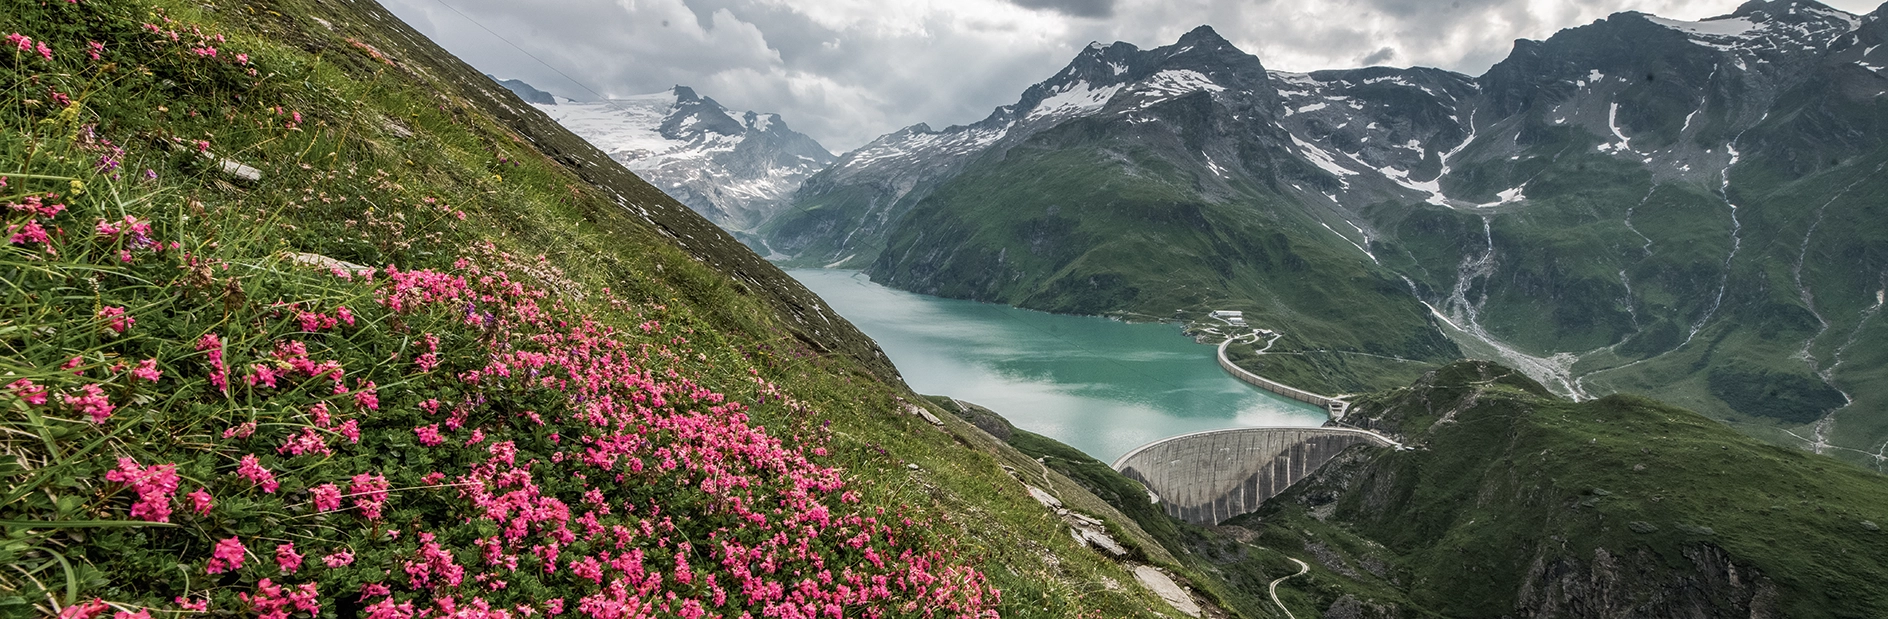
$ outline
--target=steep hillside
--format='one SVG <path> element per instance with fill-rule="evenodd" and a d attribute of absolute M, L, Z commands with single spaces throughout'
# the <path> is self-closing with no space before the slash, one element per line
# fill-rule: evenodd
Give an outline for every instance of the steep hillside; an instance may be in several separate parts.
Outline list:
<path fill-rule="evenodd" d="M 1318 391 L 1377 390 L 1458 352 L 1519 368 L 1557 393 L 1584 398 L 1638 392 L 1693 408 L 1772 440 L 1888 468 L 1888 367 L 1873 352 L 1888 333 L 1877 319 L 1888 272 L 1882 256 L 1888 104 L 1888 7 L 1857 17 L 1808 0 L 1751 1 L 1722 17 L 1687 23 L 1629 11 L 1537 41 L 1519 41 L 1508 58 L 1478 78 L 1421 67 L 1274 73 L 1204 28 L 1155 51 L 1100 44 L 982 124 L 937 133 L 904 131 L 846 157 L 807 183 L 793 211 L 761 228 L 802 262 L 866 268 L 876 280 L 905 289 L 1058 311 L 1170 317 L 1208 309 L 1243 309 L 1256 325 L 1286 334 L 1257 369 Z M 1031 125 L 1040 108 L 1062 111 Z"/>
<path fill-rule="evenodd" d="M 0 411 L 1 616 L 144 617 L 188 611 L 273 616 L 785 616 L 1174 616 L 1173 608 L 1136 581 L 1129 567 L 1154 562 L 1187 579 L 1120 516 L 1100 507 L 1089 516 L 1122 533 L 1123 556 L 1107 556 L 1071 536 L 1067 516 L 1048 509 L 1000 467 L 1023 456 L 956 422 L 927 423 L 876 346 L 799 285 L 710 224 L 370 3 L 290 0 L 236 4 L 160 1 L 146 3 L 8 1 L 0 19 L 9 47 L 0 63 L 0 187 L 7 237 L 0 249 Z M 1062 489 L 1068 504 L 1100 504 L 1072 487 Z"/>
<path fill-rule="evenodd" d="M 1100 88 L 1113 94 L 1090 113 L 984 154 L 918 202 L 867 271 L 879 282 L 920 292 L 1071 313 L 1124 312 L 1159 318 L 1205 307 L 1243 309 L 1256 324 L 1285 326 L 1293 341 L 1382 356 L 1442 362 L 1458 356 L 1455 348 L 1432 326 L 1430 314 L 1385 273 L 1351 259 L 1356 249 L 1330 245 L 1327 224 L 1293 204 L 1289 186 L 1323 176 L 1321 171 L 1296 157 L 1277 121 L 1277 103 L 1262 65 L 1203 27 L 1172 46 L 1141 52 L 1126 44 L 1090 49 L 1065 74 L 1119 55 L 1129 63 L 1112 86 L 1068 85 L 1066 93 Z M 1370 386 L 1346 381 L 1335 390 L 1350 391 Z"/>
<path fill-rule="evenodd" d="M 1880 476 L 1822 456 L 1757 442 L 1689 411 L 1626 395 L 1573 404 L 1514 371 L 1483 363 L 1462 362 L 1432 373 L 1408 388 L 1368 397 L 1355 409 L 1363 426 L 1403 433 L 1417 449 L 1355 454 L 1281 496 L 1258 513 L 1227 524 L 1256 531 L 1258 543 L 1285 550 L 1317 566 L 1298 601 L 1309 606 L 1367 608 L 1365 591 L 1393 592 L 1373 602 L 1380 607 L 1403 607 L 1404 613 L 1365 613 L 1356 616 L 1404 616 L 1433 613 L 1453 617 L 1865 617 L 1888 613 L 1888 598 L 1875 584 L 1888 574 L 1888 555 L 1878 523 L 1888 511 L 1888 483 Z"/>
<path fill-rule="evenodd" d="M 1888 573 L 1888 550 L 1880 524 L 1888 514 L 1888 479 L 1834 459 L 1758 442 L 1696 413 L 1635 397 L 1617 396 L 1577 403 L 1558 397 L 1519 372 L 1485 362 L 1459 362 L 1430 372 L 1403 388 L 1359 397 L 1350 420 L 1398 438 L 1414 449 L 1354 448 L 1257 511 L 1208 528 L 1168 518 L 1141 486 L 1099 462 L 1050 439 L 1011 428 L 989 411 L 939 402 L 1118 507 L 1230 605 L 1257 617 L 1277 613 L 1269 591 L 1274 580 L 1298 573 L 1297 559 L 1311 566 L 1308 574 L 1279 582 L 1277 595 L 1296 616 L 1363 618 L 1418 617 L 1667 618 L 1874 617 L 1888 611 L 1888 599 L 1875 584 Z"/>
<path fill-rule="evenodd" d="M 830 165 L 836 158 L 816 141 L 789 128 L 778 114 L 733 111 L 689 88 L 680 85 L 661 93 L 600 101 L 532 101 L 533 105 L 660 189 L 723 228 L 741 234 L 780 212 L 806 178 Z"/>

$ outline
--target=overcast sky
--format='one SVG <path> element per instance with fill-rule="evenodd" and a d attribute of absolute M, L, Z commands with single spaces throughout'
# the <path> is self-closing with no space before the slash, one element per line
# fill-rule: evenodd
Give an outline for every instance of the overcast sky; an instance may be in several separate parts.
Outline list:
<path fill-rule="evenodd" d="M 1185 32 L 1205 23 L 1272 69 L 1300 71 L 1373 65 L 1434 66 L 1477 76 L 1508 53 L 1515 38 L 1537 39 L 1629 9 L 1690 21 L 1732 12 L 1740 0 L 479 0 L 380 0 L 392 11 L 476 68 L 502 78 L 518 78 L 558 95 L 584 99 L 653 93 L 681 83 L 736 110 L 778 111 L 789 125 L 838 153 L 860 146 L 878 136 L 921 121 L 938 128 L 977 121 L 998 106 L 1014 103 L 1022 90 L 1056 73 L 1090 42 L 1126 41 L 1145 49 L 1170 44 Z M 1857 14 L 1875 10 L 1878 0 L 1825 0 L 1827 4 Z"/>

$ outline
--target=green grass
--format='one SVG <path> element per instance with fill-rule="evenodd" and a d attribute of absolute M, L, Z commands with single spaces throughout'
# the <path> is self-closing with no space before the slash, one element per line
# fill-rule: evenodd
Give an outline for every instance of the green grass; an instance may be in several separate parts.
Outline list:
<path fill-rule="evenodd" d="M 1619 604 L 1654 604 L 1642 612 L 1677 612 L 1675 591 L 1694 586 L 1718 592 L 1713 604 L 1748 604 L 1756 581 L 1773 583 L 1781 612 L 1791 617 L 1854 617 L 1879 615 L 1888 603 L 1875 584 L 1888 574 L 1888 545 L 1862 522 L 1879 522 L 1888 508 L 1888 484 L 1874 474 L 1828 458 L 1760 442 L 1692 412 L 1639 398 L 1616 396 L 1580 403 L 1544 396 L 1539 386 L 1497 367 L 1459 363 L 1409 388 L 1373 396 L 1356 407 L 1356 422 L 1401 430 L 1418 449 L 1377 455 L 1345 465 L 1269 504 L 1255 519 L 1265 530 L 1310 528 L 1309 505 L 1333 504 L 1323 520 L 1389 550 L 1409 572 L 1401 588 L 1414 606 L 1453 617 L 1504 616 L 1522 606 L 1522 591 L 1542 592 L 1543 582 L 1529 580 L 1539 565 L 1585 573 L 1637 574 L 1623 589 Z M 1745 588 L 1735 589 L 1706 557 L 1720 551 L 1741 572 Z M 1617 559 L 1607 567 L 1595 563 L 1601 554 Z"/>
<path fill-rule="evenodd" d="M 588 316 L 630 334 L 651 317 L 665 326 L 645 343 L 678 348 L 661 366 L 753 407 L 751 423 L 807 449 L 821 441 L 867 508 L 903 512 L 937 532 L 911 538 L 982 571 L 1004 595 L 999 611 L 1012 617 L 1158 616 L 1162 605 L 1141 589 L 1103 587 L 1132 580 L 1120 565 L 1073 544 L 1060 522 L 1006 480 L 996 462 L 1014 453 L 999 445 L 974 446 L 898 412 L 897 398 L 910 396 L 874 345 L 778 270 L 373 6 L 307 2 L 201 3 L 160 0 L 150 3 L 12 3 L 0 16 L 0 29 L 47 40 L 57 52 L 55 63 L 17 54 L 0 60 L 10 90 L 0 97 L 0 171 L 11 191 L 67 193 L 59 257 L 6 245 L 0 331 L 8 372 L 64 388 L 77 385 L 56 366 L 68 356 L 84 357 L 89 377 L 114 375 L 113 362 L 155 358 L 166 377 L 151 387 L 114 377 L 107 390 L 120 407 L 106 426 L 44 416 L 4 395 L 7 462 L 0 520 L 127 522 L 128 492 L 101 477 L 119 456 L 178 464 L 186 487 L 210 486 L 219 498 L 211 519 L 178 513 L 179 529 L 8 526 L 0 613 L 27 616 L 93 597 L 124 605 L 168 608 L 174 595 L 208 596 L 220 611 L 239 611 L 262 577 L 320 584 L 327 612 L 346 612 L 355 586 L 384 576 L 304 567 L 301 577 L 279 575 L 264 556 L 221 578 L 203 573 L 209 540 L 296 537 L 305 553 L 351 539 L 363 563 L 395 561 L 416 542 L 411 534 L 382 548 L 343 520 L 304 531 L 306 487 L 339 471 L 381 470 L 404 490 L 431 469 L 465 463 L 411 447 L 416 402 L 429 394 L 481 395 L 449 381 L 411 378 L 388 355 L 411 355 L 421 330 L 439 333 L 460 370 L 495 346 L 454 312 L 407 318 L 373 308 L 384 281 L 345 281 L 294 266 L 287 256 L 303 252 L 364 265 L 465 272 L 459 259 L 547 291 L 560 317 Z M 208 386 L 197 338 L 214 329 L 236 357 L 292 336 L 379 383 L 386 416 L 363 418 L 363 442 L 329 459 L 272 455 L 285 423 L 299 423 L 305 393 L 229 401 Z M 88 237 L 94 216 L 148 218 L 160 240 L 179 240 L 179 250 L 125 264 Z M 359 310 L 363 324 L 344 337 L 304 334 L 277 301 L 330 311 L 342 303 Z M 215 61 L 157 40 L 139 25 L 165 19 L 223 36 Z M 284 479 L 281 493 L 257 493 L 232 473 L 237 450 L 259 454 Z M 391 516 L 414 526 L 458 521 L 428 499 L 396 499 Z M 494 598 L 580 592 L 567 582 L 515 575 L 510 593 L 479 593 Z M 199 139 L 214 153 L 261 170 L 260 183 L 226 178 L 193 145 Z M 140 321 L 124 338 L 100 330 L 95 310 L 123 305 Z M 493 390 L 494 409 L 554 412 L 559 404 Z M 223 445 L 218 433 L 249 418 L 264 422 L 253 443 Z M 479 560 L 469 529 L 439 538 L 465 564 Z M 105 149 L 99 137 L 124 147 L 118 177 L 94 167 Z M 755 377 L 777 384 L 782 395 L 763 401 Z M 104 58 L 93 63 L 83 55 L 88 40 L 104 44 Z M 545 436 L 504 436 L 536 450 Z M 64 110 L 50 103 L 53 90 L 78 102 Z M 67 178 L 84 181 L 85 195 L 67 188 Z"/>

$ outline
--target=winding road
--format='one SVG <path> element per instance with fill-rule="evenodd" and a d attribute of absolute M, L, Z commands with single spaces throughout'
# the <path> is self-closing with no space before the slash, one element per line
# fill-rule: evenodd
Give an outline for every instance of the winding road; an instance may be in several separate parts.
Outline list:
<path fill-rule="evenodd" d="M 1285 614 L 1290 619 L 1295 619 L 1295 615 L 1284 605 L 1277 595 L 1276 591 L 1279 584 L 1286 580 L 1305 575 L 1309 570 L 1308 564 L 1296 558 L 1286 557 L 1291 561 L 1299 565 L 1301 569 L 1298 573 L 1273 580 L 1269 586 L 1269 592 L 1272 600 Z"/>

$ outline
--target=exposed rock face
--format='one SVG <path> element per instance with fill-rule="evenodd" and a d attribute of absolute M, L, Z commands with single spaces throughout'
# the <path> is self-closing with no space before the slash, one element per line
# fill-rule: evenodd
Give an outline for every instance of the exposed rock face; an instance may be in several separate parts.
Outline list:
<path fill-rule="evenodd" d="M 1605 548 L 1596 549 L 1589 561 L 1570 558 L 1550 559 L 1537 555 L 1515 600 L 1518 617 L 1542 617 L 1648 619 L 1680 618 L 1771 619 L 1783 617 L 1776 607 L 1777 587 L 1760 572 L 1748 567 L 1740 568 L 1722 549 L 1710 544 L 1699 544 L 1683 548 L 1684 563 L 1674 569 L 1663 560 L 1642 549 L 1618 557 Z"/>

